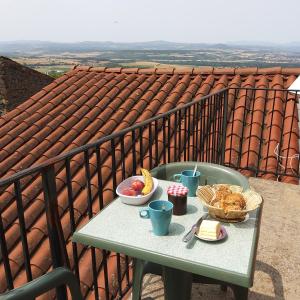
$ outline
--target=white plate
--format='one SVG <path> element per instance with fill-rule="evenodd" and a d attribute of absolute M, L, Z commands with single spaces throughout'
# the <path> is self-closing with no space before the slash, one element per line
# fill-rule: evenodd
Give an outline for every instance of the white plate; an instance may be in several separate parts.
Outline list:
<path fill-rule="evenodd" d="M 198 239 L 209 242 L 214 242 L 222 240 L 226 238 L 227 236 L 227 232 L 224 226 L 222 225 L 221 224 L 221 229 L 219 237 L 216 239 L 210 239 L 199 237 L 196 233 L 195 235 Z"/>
<path fill-rule="evenodd" d="M 158 180 L 152 176 L 153 180 L 153 187 L 152 191 L 148 194 L 147 195 L 131 196 L 124 195 L 120 192 L 122 189 L 130 187 L 131 183 L 135 180 L 140 180 L 144 182 L 144 177 L 142 176 L 133 176 L 126 179 L 119 184 L 116 190 L 117 195 L 118 195 L 123 203 L 131 205 L 142 205 L 149 201 L 149 200 L 156 190 L 158 186 Z"/>

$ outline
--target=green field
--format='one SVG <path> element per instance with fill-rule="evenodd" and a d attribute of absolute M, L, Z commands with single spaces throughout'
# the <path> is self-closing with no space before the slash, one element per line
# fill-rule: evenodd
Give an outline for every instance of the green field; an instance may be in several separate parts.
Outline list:
<path fill-rule="evenodd" d="M 82 65 L 116 67 L 138 67 L 143 68 L 147 67 L 186 66 L 203 66 L 226 67 L 246 67 L 250 66 L 265 67 L 283 66 L 288 67 L 300 67 L 300 52 L 294 52 L 274 51 L 258 49 L 256 50 L 234 49 L 227 49 L 211 48 L 213 49 L 193 50 L 130 50 L 112 51 L 72 52 L 33 54 L 28 54 L 20 56 L 15 55 L 10 57 L 21 63 L 37 70 L 55 77 L 59 76 L 64 73 L 77 64 Z"/>

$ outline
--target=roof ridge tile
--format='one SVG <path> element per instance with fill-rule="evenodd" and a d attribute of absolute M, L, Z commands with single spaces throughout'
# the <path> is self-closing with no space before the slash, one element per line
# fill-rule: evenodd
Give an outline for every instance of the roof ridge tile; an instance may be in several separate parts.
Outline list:
<path fill-rule="evenodd" d="M 278 74 L 282 74 L 282 67 L 278 66 L 280 67 L 274 67 L 262 68 L 258 68 L 257 73 L 260 74 L 264 75 L 268 74 L 269 75 Z"/>
<path fill-rule="evenodd" d="M 193 74 L 213 74 L 214 68 L 214 67 L 209 66 L 206 66 L 202 67 L 195 67 L 193 71 Z"/>
<path fill-rule="evenodd" d="M 237 68 L 229 68 L 225 67 L 223 68 L 214 68 L 212 74 L 219 75 L 234 75 L 235 73 L 235 69 Z"/>
<path fill-rule="evenodd" d="M 96 67 L 85 65 L 74 65 L 70 72 L 78 71 L 99 72 L 111 73 L 140 74 L 156 74 L 161 75 L 166 74 L 170 75 L 177 74 L 190 74 L 192 75 L 205 74 L 224 75 L 222 74 L 231 75 L 267 75 L 265 74 L 274 75 L 274 74 L 291 75 L 300 74 L 300 67 L 273 67 L 259 68 L 255 66 L 251 67 L 214 67 L 210 66 L 192 67 L 176 66 L 178 67 L 158 67 L 148 68 L 126 67 L 127 68 L 120 67 L 116 67 L 110 68 L 103 66 L 94 66 Z"/>
<path fill-rule="evenodd" d="M 89 70 L 91 71 L 96 72 L 105 72 L 107 68 L 108 67 L 93 67 Z"/>
<path fill-rule="evenodd" d="M 295 68 L 293 67 L 283 67 L 282 70 L 282 74 L 285 75 L 300 75 L 300 67 Z"/>
<path fill-rule="evenodd" d="M 91 71 L 89 70 L 93 67 L 85 65 L 84 65 L 79 65 L 75 66 L 75 70 L 76 69 L 79 71 Z"/>
<path fill-rule="evenodd" d="M 139 70 L 139 68 L 135 68 L 131 67 L 133 68 L 122 68 L 122 73 L 126 73 L 127 75 L 127 73 L 131 74 L 136 73 L 137 74 Z"/>
<path fill-rule="evenodd" d="M 194 69 L 192 66 L 192 68 L 190 67 L 178 67 L 174 69 L 174 74 L 179 74 L 183 75 L 188 74 L 192 74 Z"/>
<path fill-rule="evenodd" d="M 254 75 L 258 74 L 258 67 L 237 67 L 239 68 L 235 68 L 235 70 L 234 74 L 237 75 L 243 75 L 256 74 Z"/>
<path fill-rule="evenodd" d="M 157 68 L 140 68 L 138 71 L 139 74 L 156 74 L 156 72 Z"/>
<path fill-rule="evenodd" d="M 167 67 L 165 68 L 157 68 L 156 70 L 156 74 L 169 74 L 173 75 L 175 70 L 177 70 L 173 67 L 167 68 Z"/>
<path fill-rule="evenodd" d="M 122 69 L 124 68 L 120 67 L 116 67 L 114 68 L 106 68 L 105 71 L 106 73 L 110 73 L 108 72 L 113 73 L 122 73 Z"/>

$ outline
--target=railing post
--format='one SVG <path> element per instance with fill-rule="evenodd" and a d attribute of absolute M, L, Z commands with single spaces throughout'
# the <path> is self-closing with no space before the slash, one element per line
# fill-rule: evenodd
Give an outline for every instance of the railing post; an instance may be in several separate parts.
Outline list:
<path fill-rule="evenodd" d="M 58 208 L 54 166 L 50 165 L 42 169 L 42 178 L 44 195 L 45 203 L 45 209 L 47 222 L 47 226 L 52 260 L 53 268 L 62 267 L 64 266 L 69 268 L 69 262 L 65 246 L 65 242 L 59 216 Z M 66 287 L 60 287 L 56 289 L 57 291 L 57 300 L 63 300 L 67 299 Z"/>
<path fill-rule="evenodd" d="M 222 139 L 220 151 L 221 153 L 221 157 L 220 164 L 223 165 L 224 165 L 225 159 L 226 138 L 227 124 L 227 118 L 228 104 L 228 100 L 229 88 L 227 88 L 224 92 L 223 112 L 222 133 Z"/>

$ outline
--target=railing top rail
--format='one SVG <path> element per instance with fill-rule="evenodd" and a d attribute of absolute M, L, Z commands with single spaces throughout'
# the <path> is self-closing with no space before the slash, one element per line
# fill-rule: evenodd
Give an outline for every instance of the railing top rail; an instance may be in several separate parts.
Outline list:
<path fill-rule="evenodd" d="M 31 166 L 12 175 L 6 178 L 0 179 L 0 187 L 5 186 L 18 180 L 28 175 L 39 172 L 41 170 L 49 166 L 59 162 L 63 160 L 69 159 L 78 154 L 88 150 L 92 148 L 95 148 L 108 141 L 123 135 L 134 130 L 145 126 L 154 121 L 167 117 L 176 112 L 190 107 L 195 104 L 205 100 L 209 98 L 222 93 L 228 90 L 228 86 L 214 93 L 205 96 L 198 100 L 193 101 L 178 107 L 176 107 L 164 113 L 160 114 L 122 130 L 118 131 L 106 136 L 99 139 L 94 142 L 78 147 L 69 151 L 70 152 L 63 153 L 47 160 L 39 164 Z"/>

